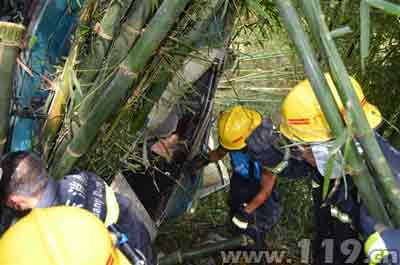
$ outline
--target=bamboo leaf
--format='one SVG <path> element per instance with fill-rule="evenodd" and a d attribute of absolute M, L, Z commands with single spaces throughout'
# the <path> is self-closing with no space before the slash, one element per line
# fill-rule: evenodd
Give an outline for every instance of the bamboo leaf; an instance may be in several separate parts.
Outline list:
<path fill-rule="evenodd" d="M 254 13 L 267 20 L 270 20 L 270 16 L 269 15 L 265 10 L 263 6 L 259 3 L 259 0 L 246 0 L 246 2 L 248 6 Z"/>
<path fill-rule="evenodd" d="M 322 194 L 323 200 L 325 200 L 327 196 L 329 191 L 329 187 L 330 181 L 332 175 L 335 162 L 337 155 L 336 153 L 332 153 L 329 157 L 329 158 L 327 162 L 326 169 L 324 176 L 323 186 L 323 190 Z"/>
<path fill-rule="evenodd" d="M 324 175 L 323 190 L 323 200 L 325 200 L 328 194 L 329 190 L 329 186 L 330 180 L 332 176 L 335 163 L 340 163 L 339 166 L 344 166 L 345 160 L 343 161 L 341 158 L 341 152 L 342 148 L 346 142 L 346 141 L 349 137 L 348 132 L 347 130 L 344 130 L 342 134 L 338 135 L 340 136 L 329 144 L 329 158 L 327 162 L 326 170 Z"/>
<path fill-rule="evenodd" d="M 81 88 L 81 84 L 77 77 L 76 72 L 75 70 L 71 70 L 70 74 L 71 76 L 72 82 L 75 88 L 74 93 L 72 94 L 78 93 L 78 94 L 81 98 L 83 95 L 82 89 Z"/>

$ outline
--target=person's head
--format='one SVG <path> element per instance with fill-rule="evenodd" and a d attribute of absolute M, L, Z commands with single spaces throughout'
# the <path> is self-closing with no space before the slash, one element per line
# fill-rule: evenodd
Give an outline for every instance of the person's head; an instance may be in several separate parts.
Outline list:
<path fill-rule="evenodd" d="M 0 167 L 2 174 L 0 183 L 3 202 L 9 207 L 20 211 L 34 208 L 38 202 L 48 182 L 48 175 L 43 161 L 40 157 L 33 153 L 24 151 L 20 151 L 16 152 L 12 152 L 5 155 L 0 162 Z"/>
<path fill-rule="evenodd" d="M 309 81 L 305 80 L 295 86 L 285 98 L 282 105 L 281 118 L 279 129 L 282 135 L 291 141 L 298 144 L 295 148 L 300 155 L 313 166 L 317 166 L 321 172 L 325 172 L 325 168 L 330 155 L 330 142 L 333 138 L 329 125 L 323 113 Z M 350 77 L 353 87 L 371 128 L 375 128 L 379 126 L 382 121 L 382 116 L 379 110 L 373 105 L 367 102 L 360 85 L 354 78 Z M 340 98 L 333 80 L 328 72 L 325 76 L 332 94 L 341 113 L 345 122 L 349 122 L 346 112 L 346 108 L 343 104 Z M 343 161 L 338 161 L 333 170 L 338 174 Z"/>
<path fill-rule="evenodd" d="M 160 139 L 155 143 L 151 146 L 151 151 L 160 156 L 161 157 L 165 158 L 168 162 L 182 162 L 185 160 L 188 153 L 188 148 L 185 141 L 180 139 L 179 135 L 177 133 L 173 133 L 165 137 Z"/>
<path fill-rule="evenodd" d="M 86 265 L 90 264 L 97 265 L 126 265 L 131 264 L 123 254 L 115 247 L 115 243 L 112 236 L 103 223 L 95 215 L 88 211 L 80 208 L 75 207 L 59 206 L 60 207 L 42 208 L 36 208 L 10 228 L 5 233 L 0 240 L 0 264 L 4 264 L 23 265 L 27 264 L 54 265 L 69 264 L 80 265 Z"/>
<path fill-rule="evenodd" d="M 328 141 L 333 138 L 328 122 L 327 122 L 309 81 L 305 80 L 295 86 L 286 97 L 283 102 L 281 112 L 281 118 L 279 130 L 286 138 L 294 142 L 309 143 L 319 143 Z M 382 121 L 382 116 L 380 112 L 375 106 L 368 103 L 359 84 L 355 79 L 350 77 L 354 89 L 371 128 L 375 128 L 379 126 Z M 330 74 L 324 74 L 327 82 L 338 107 L 345 121 L 349 121 L 346 113 L 346 109 L 339 96 Z"/>
<path fill-rule="evenodd" d="M 250 135 L 254 129 L 258 127 L 262 123 L 262 118 L 261 114 L 254 110 L 246 107 L 240 106 L 235 106 L 224 111 L 219 118 L 218 125 L 219 141 L 222 147 L 228 150 L 238 150 L 243 149 L 246 145 L 246 140 Z"/>

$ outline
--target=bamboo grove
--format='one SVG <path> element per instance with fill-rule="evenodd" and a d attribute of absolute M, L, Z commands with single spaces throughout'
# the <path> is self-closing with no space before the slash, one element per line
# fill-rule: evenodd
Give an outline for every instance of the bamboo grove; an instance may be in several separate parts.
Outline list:
<path fill-rule="evenodd" d="M 93 150 L 99 136 L 108 137 L 104 130 L 113 130 L 123 109 L 131 112 L 132 135 L 140 134 L 146 123 L 146 118 L 154 105 L 160 98 L 173 104 L 183 94 L 211 67 L 215 59 L 224 60 L 232 37 L 241 25 L 239 17 L 250 13 L 263 19 L 265 27 L 274 17 L 271 7 L 275 4 L 281 15 L 282 21 L 295 45 L 322 109 L 337 140 L 346 139 L 340 145 L 346 159 L 348 170 L 352 172 L 362 200 L 372 215 L 382 223 L 391 226 L 400 226 L 400 191 L 385 160 L 353 90 L 347 71 L 334 41 L 351 30 L 347 27 L 331 31 L 326 23 L 319 0 L 299 0 L 300 5 L 310 31 L 311 39 L 306 33 L 303 22 L 290 0 L 261 1 L 257 0 L 230 1 L 226 0 L 129 0 L 110 1 L 97 21 L 92 20 L 98 10 L 100 1 L 87 0 L 82 9 L 69 54 L 53 82 L 53 91 L 48 99 L 46 112 L 48 116 L 42 128 L 39 148 L 45 156 L 52 176 L 59 178 L 71 171 L 83 157 Z M 13 73 L 19 45 L 24 31 L 23 27 L 3 22 L 0 26 L 0 55 L 2 88 L 0 92 L 0 153 L 7 138 Z M 364 70 L 369 47 L 371 7 L 399 17 L 400 7 L 384 0 L 361 0 L 361 65 Z M 331 94 L 323 74 L 322 64 L 317 60 L 316 51 L 319 51 L 328 67 L 337 86 L 340 97 L 346 104 L 351 126 L 345 124 Z M 353 138 L 357 138 L 363 149 L 370 168 L 359 154 Z M 158 109 L 158 115 L 165 115 L 170 109 Z M 158 124 L 149 124 L 150 129 Z"/>

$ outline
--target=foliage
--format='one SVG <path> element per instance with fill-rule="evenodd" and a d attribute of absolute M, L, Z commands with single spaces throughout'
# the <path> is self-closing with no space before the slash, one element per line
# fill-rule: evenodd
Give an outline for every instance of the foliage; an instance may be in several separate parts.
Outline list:
<path fill-rule="evenodd" d="M 345 9 L 340 1 L 333 1 L 333 8 L 324 4 L 325 11 L 330 10 L 327 14 L 332 28 L 337 28 L 344 25 L 349 25 L 353 32 L 341 38 L 336 41 L 351 74 L 353 74 L 361 83 L 368 100 L 379 108 L 386 120 L 381 129 L 397 147 L 400 147 L 399 134 L 400 119 L 399 114 L 400 110 L 398 104 L 400 97 L 400 77 L 397 72 L 400 66 L 400 46 L 399 21 L 398 17 L 386 13 L 381 10 L 371 7 L 371 18 L 370 51 L 366 63 L 366 71 L 364 75 L 362 74 L 360 60 L 360 13 L 359 9 L 361 1 L 347 1 Z M 400 1 L 390 1 L 400 5 Z"/>

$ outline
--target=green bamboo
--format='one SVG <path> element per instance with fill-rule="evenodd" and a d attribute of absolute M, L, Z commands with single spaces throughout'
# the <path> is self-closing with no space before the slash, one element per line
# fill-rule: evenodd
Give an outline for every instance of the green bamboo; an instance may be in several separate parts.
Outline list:
<path fill-rule="evenodd" d="M 177 40 L 182 46 L 186 48 L 184 52 L 191 52 L 191 50 L 196 49 L 193 46 L 202 36 L 212 20 L 213 20 L 217 12 L 226 0 L 212 0 L 204 11 L 203 19 L 197 22 L 189 32 Z M 110 55 L 108 57 L 107 65 L 108 65 L 107 69 L 113 68 L 112 66 L 116 63 L 121 61 L 122 58 L 126 57 L 127 51 L 126 53 L 122 52 L 124 49 L 129 50 L 129 46 L 123 46 L 125 45 L 129 45 L 123 32 L 116 40 L 116 43 L 111 51 Z M 122 27 L 126 29 L 125 34 L 130 33 L 127 29 L 143 27 L 142 23 L 144 23 L 143 17 L 150 14 L 151 6 L 148 1 L 144 1 L 148 4 L 140 3 L 139 8 L 136 12 L 132 14 L 132 20 L 129 24 Z M 92 107 L 94 101 L 96 101 L 101 92 L 101 86 L 98 90 L 86 97 L 79 108 L 79 115 L 81 120 L 85 120 L 87 115 Z M 131 33 L 129 40 L 133 41 L 139 36 Z M 104 75 L 96 80 L 96 84 L 101 84 L 99 83 L 105 79 Z M 137 20 L 135 25 L 133 18 L 137 17 L 143 19 L 138 21 Z"/>
<path fill-rule="evenodd" d="M 79 90 L 75 93 L 73 93 L 73 86 L 76 85 L 76 76 L 75 67 L 77 63 L 80 49 L 85 42 L 85 35 L 84 33 L 85 29 L 90 23 L 97 0 L 88 0 L 80 16 L 80 24 L 75 34 L 75 41 L 72 46 L 61 75 L 55 80 L 55 94 L 50 103 L 49 108 L 47 111 L 48 116 L 42 129 L 43 153 L 45 158 L 47 159 L 55 143 L 55 139 L 60 128 L 65 113 L 64 113 L 71 96 L 76 96 L 82 92 Z"/>
<path fill-rule="evenodd" d="M 307 1 L 312 6 L 315 13 L 319 15 L 318 24 L 320 31 L 324 48 L 328 56 L 328 62 L 332 71 L 332 76 L 334 80 L 340 97 L 348 112 L 351 125 L 354 130 L 354 136 L 359 140 L 368 160 L 377 176 L 377 180 L 383 191 L 382 196 L 388 204 L 388 209 L 393 221 L 396 226 L 400 226 L 400 187 L 397 183 L 389 166 L 376 140 L 374 131 L 370 127 L 363 109 L 350 80 L 349 75 L 333 40 L 328 37 L 328 29 L 322 16 L 321 8 L 317 0 Z"/>
<path fill-rule="evenodd" d="M 0 156 L 4 151 L 7 141 L 7 137 L 9 128 L 10 110 L 12 92 L 13 78 L 15 70 L 17 57 L 25 29 L 22 25 L 4 22 L 0 22 L 0 81 L 1 79 L 0 88 Z"/>
<path fill-rule="evenodd" d="M 51 102 L 48 112 L 48 116 L 46 120 L 42 130 L 43 140 L 43 153 L 45 158 L 47 159 L 54 145 L 54 141 L 60 128 L 62 120 L 64 119 L 64 113 L 67 106 L 67 103 L 70 97 L 73 85 L 72 75 L 74 70 L 73 70 L 77 57 L 78 47 L 75 45 L 71 50 L 64 67 L 62 73 L 58 79 L 54 81 L 55 87 L 55 94 Z"/>
<path fill-rule="evenodd" d="M 145 124 L 146 118 L 150 113 L 154 106 L 155 102 L 159 101 L 161 96 L 168 87 L 173 91 L 175 86 L 178 86 L 179 81 L 184 80 L 186 84 L 186 88 L 190 87 L 208 68 L 209 63 L 213 60 L 214 56 L 207 56 L 210 54 L 203 54 L 203 63 L 198 66 L 202 68 L 206 65 L 206 69 L 194 69 L 193 73 L 185 73 L 185 66 L 171 77 L 171 72 L 166 69 L 161 69 L 160 73 L 158 74 L 157 81 L 152 84 L 147 90 L 145 101 L 143 105 L 135 116 L 133 121 L 132 130 L 135 134 L 142 128 L 146 126 Z M 178 43 L 182 44 L 188 51 L 195 48 L 191 47 L 201 39 L 204 35 L 205 31 L 217 14 L 225 0 L 212 0 L 207 8 L 205 9 L 205 13 L 202 20 L 198 21 L 190 31 L 179 39 Z M 147 124 L 149 130 L 157 125 Z M 187 64 L 195 59 L 188 59 L 183 65 Z M 179 93 L 174 93 L 178 95 L 185 93 L 181 88 Z M 197 51 L 191 53 L 196 56 L 200 53 Z M 197 56 L 197 60 L 201 59 Z M 172 100 L 170 96 L 168 100 Z M 213 55 L 215 52 L 211 52 Z M 190 69 L 189 72 L 193 72 Z"/>
<path fill-rule="evenodd" d="M 144 29 L 143 28 L 152 13 L 154 2 L 147 0 L 137 0 L 133 3 L 132 7 L 127 15 L 127 21 L 122 24 L 119 35 L 114 39 L 113 44 L 108 53 L 104 63 L 103 68 L 99 73 L 91 88 L 90 88 L 90 93 L 84 98 L 79 107 L 79 111 L 80 119 L 85 119 L 85 117 L 90 111 L 94 103 L 107 85 L 105 81 L 124 59 L 133 45 L 141 35 Z"/>
<path fill-rule="evenodd" d="M 360 38 L 361 38 L 360 42 L 361 64 L 362 73 L 365 74 L 365 68 L 366 70 L 365 64 L 367 59 L 369 55 L 370 37 L 370 7 L 366 0 L 362 0 L 360 4 Z"/>
<path fill-rule="evenodd" d="M 239 237 L 207 245 L 207 246 L 186 252 L 178 251 L 160 259 L 158 262 L 159 265 L 164 265 L 183 264 L 189 261 L 209 256 L 220 251 L 234 249 L 240 247 L 245 247 L 254 244 L 253 240 L 248 237 L 243 235 Z"/>
<path fill-rule="evenodd" d="M 85 60 L 81 67 L 82 70 L 84 70 L 81 74 L 79 79 L 81 83 L 83 88 L 87 88 L 85 90 L 90 87 L 103 63 L 105 57 L 112 43 L 115 33 L 120 25 L 120 22 L 126 13 L 126 9 L 127 10 L 134 0 L 114 0 L 110 2 L 109 6 L 106 10 L 101 22 L 96 25 L 96 35 L 91 53 Z M 86 94 L 86 91 L 83 92 Z"/>
<path fill-rule="evenodd" d="M 331 93 L 327 82 L 315 56 L 314 50 L 312 48 L 308 37 L 303 29 L 298 15 L 290 0 L 277 0 L 276 2 L 289 34 L 295 45 L 305 68 L 305 71 L 312 85 L 315 94 L 320 104 L 322 110 L 329 124 L 334 136 L 339 137 L 345 129 L 339 110 Z M 373 179 L 364 163 L 360 159 L 354 141 L 349 148 L 349 164 L 352 170 L 353 180 L 357 187 L 363 202 L 373 217 L 380 222 L 384 224 L 391 225 L 391 223 L 381 198 L 373 183 Z M 303 5 L 304 3 L 310 0 L 304 0 Z"/>
<path fill-rule="evenodd" d="M 131 47 L 144 32 L 144 28 L 149 18 L 153 12 L 154 6 L 154 1 L 144 0 L 136 0 L 133 5 L 129 14 L 127 14 L 127 21 L 121 25 L 121 30 L 119 34 L 115 40 L 112 48 L 107 56 L 107 60 L 105 64 L 105 69 L 111 69 L 118 66 L 124 59 L 128 54 Z M 157 15 L 163 15 L 158 12 Z"/>
<path fill-rule="evenodd" d="M 156 15 L 152 18 L 143 35 L 129 52 L 129 56 L 119 67 L 119 69 L 114 78 L 102 95 L 97 99 L 97 103 L 93 106 L 88 117 L 74 133 L 71 141 L 60 160 L 51 166 L 52 177 L 60 178 L 70 171 L 76 161 L 86 153 L 95 138 L 100 127 L 121 104 L 124 100 L 129 90 L 137 84 L 139 75 L 143 70 L 173 26 L 190 1 L 191 0 L 165 0 L 158 9 Z"/>
<path fill-rule="evenodd" d="M 386 12 L 387 13 L 397 16 L 400 16 L 400 5 L 396 4 L 383 0 L 366 0 L 366 1 L 369 5 L 382 10 Z"/>
<path fill-rule="evenodd" d="M 322 44 L 321 39 L 318 37 L 318 29 L 316 25 L 316 21 L 317 19 L 310 8 L 309 7 L 309 6 L 301 4 L 304 2 L 300 2 L 302 11 L 304 12 L 306 20 L 312 34 L 312 36 L 317 36 L 314 40 L 315 41 L 318 48 L 317 51 L 318 53 L 320 50 L 322 53 L 323 54 L 318 54 L 317 58 L 318 56 L 319 60 L 321 55 L 326 57 L 326 56 L 323 50 L 321 51 Z"/>
<path fill-rule="evenodd" d="M 151 109 L 151 104 L 158 100 L 165 89 L 166 88 L 172 73 L 166 69 L 161 69 L 157 74 L 157 81 L 146 90 L 150 90 L 146 97 L 147 100 L 142 108 L 137 112 L 133 121 L 132 130 L 135 132 L 144 127 L 145 120 Z M 174 40 L 176 41 L 185 48 L 184 50 L 188 52 L 193 49 L 193 45 L 199 41 L 204 35 L 204 31 L 215 18 L 216 13 L 221 7 L 225 0 L 212 0 L 209 4 L 209 8 L 205 9 L 202 17 L 203 19 L 197 22 L 189 32 L 184 34 L 179 40 Z M 86 100 L 82 103 L 87 104 L 86 111 L 84 106 L 78 109 L 79 118 L 79 123 L 83 123 L 87 119 L 88 113 L 90 113 L 91 108 L 89 108 L 89 104 Z M 66 141 L 69 141 L 69 138 L 64 138 L 62 143 L 60 143 L 56 155 L 54 155 L 56 162 L 62 155 L 62 153 L 66 151 Z M 178 65 L 180 60 L 178 56 L 177 61 Z M 107 85 L 103 85 L 105 89 Z M 72 127 L 74 127 L 74 123 L 72 123 Z M 96 102 L 98 98 L 96 97 Z"/>

